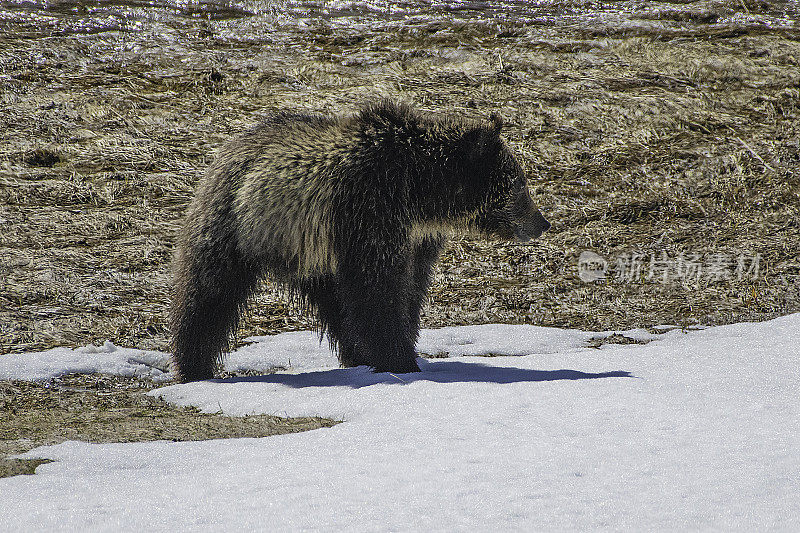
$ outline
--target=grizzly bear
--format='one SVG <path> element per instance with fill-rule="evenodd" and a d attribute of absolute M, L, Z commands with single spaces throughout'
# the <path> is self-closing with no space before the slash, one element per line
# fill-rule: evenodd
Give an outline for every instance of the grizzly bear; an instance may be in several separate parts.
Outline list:
<path fill-rule="evenodd" d="M 174 302 L 171 320 L 175 368 L 181 381 L 211 379 L 223 352 L 230 348 L 231 338 L 249 297 L 265 274 L 284 284 L 316 317 L 344 366 L 368 365 L 376 371 L 400 373 L 419 371 L 415 349 L 421 312 L 432 270 L 449 228 L 466 228 L 504 239 L 525 241 L 538 236 L 551 226 L 532 203 L 523 169 L 500 136 L 501 121 L 495 114 L 487 122 L 423 114 L 405 105 L 385 101 L 341 117 L 281 112 L 222 148 L 198 187 L 178 237 L 174 262 Z"/>

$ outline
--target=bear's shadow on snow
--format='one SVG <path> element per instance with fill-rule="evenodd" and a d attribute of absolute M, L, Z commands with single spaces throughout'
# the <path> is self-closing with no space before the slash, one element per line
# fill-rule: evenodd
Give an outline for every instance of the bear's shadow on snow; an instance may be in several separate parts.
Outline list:
<path fill-rule="evenodd" d="M 455 383 L 466 382 L 508 384 L 512 383 L 611 378 L 630 378 L 634 377 L 629 371 L 615 371 L 592 373 L 566 369 L 556 370 L 538 370 L 492 366 L 478 363 L 457 361 L 441 361 L 433 362 L 419 360 L 422 372 L 405 374 L 374 373 L 367 367 L 343 368 L 294 374 L 278 373 L 259 376 L 241 377 L 213 380 L 220 383 L 253 382 L 279 384 L 295 388 L 337 386 L 357 388 L 379 384 L 393 384 L 402 385 L 420 381 L 426 381 L 438 383 Z"/>

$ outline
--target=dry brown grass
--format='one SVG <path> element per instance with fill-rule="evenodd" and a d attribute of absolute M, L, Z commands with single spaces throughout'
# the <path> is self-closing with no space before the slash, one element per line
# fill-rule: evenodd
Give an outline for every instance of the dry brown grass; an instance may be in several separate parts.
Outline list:
<path fill-rule="evenodd" d="M 254 415 L 239 417 L 202 413 L 195 409 L 176 407 L 142 393 L 155 388 L 151 382 L 115 376 L 93 375 L 68 375 L 41 383 L 14 381 L 0 381 L 0 478 L 22 474 L 32 474 L 36 466 L 48 461 L 33 459 L 9 459 L 8 456 L 25 452 L 38 446 L 55 444 L 69 440 L 97 443 L 167 440 L 176 441 L 204 440 L 220 438 L 259 437 L 298 432 L 333 426 L 338 422 L 316 417 L 285 418 L 269 415 Z"/>
<path fill-rule="evenodd" d="M 401 30 L 360 35 L 322 20 L 311 27 L 258 41 L 241 40 L 222 23 L 186 18 L 174 42 L 157 33 L 66 35 L 35 39 L 5 34 L 0 43 L 0 353 L 90 344 L 108 339 L 121 345 L 167 349 L 168 265 L 176 223 L 215 147 L 274 109 L 305 108 L 339 113 L 380 95 L 392 95 L 429 110 L 485 116 L 496 109 L 507 119 L 506 138 L 521 154 L 531 175 L 531 187 L 554 229 L 532 246 L 502 245 L 457 237 L 442 258 L 423 320 L 424 327 L 487 322 L 515 322 L 597 329 L 764 319 L 798 310 L 800 164 L 800 34 L 794 30 L 716 23 L 736 12 L 767 10 L 760 2 L 687 2 L 640 18 L 666 23 L 657 29 L 526 26 L 514 23 L 414 23 Z M 577 278 L 577 257 L 585 249 L 613 259 L 624 253 L 683 255 L 761 254 L 760 275 L 745 279 L 659 282 L 645 279 L 587 284 Z M 269 334 L 313 325 L 267 283 L 240 334 Z"/>

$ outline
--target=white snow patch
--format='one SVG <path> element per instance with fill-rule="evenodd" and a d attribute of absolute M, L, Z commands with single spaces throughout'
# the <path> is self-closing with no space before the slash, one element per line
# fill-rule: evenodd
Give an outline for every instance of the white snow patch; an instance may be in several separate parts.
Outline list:
<path fill-rule="evenodd" d="M 78 348 L 57 348 L 41 352 L 0 355 L 0 379 L 44 380 L 70 373 L 105 373 L 118 375 L 147 377 L 160 382 L 172 379 L 170 355 L 160 352 L 118 347 L 109 341 L 100 346 L 91 345 Z M 447 353 L 452 357 L 468 355 L 492 354 L 523 355 L 582 348 L 591 338 L 612 335 L 614 331 L 596 333 L 523 325 L 491 325 L 452 327 L 422 331 L 417 348 L 422 352 L 433 355 Z M 255 336 L 244 339 L 250 343 L 227 355 L 224 361 L 224 368 L 229 371 L 238 372 L 250 370 L 265 372 L 281 367 L 295 371 L 339 368 L 338 360 L 329 348 L 327 341 L 312 331 L 299 331 L 270 336 Z M 640 329 L 621 332 L 634 338 L 647 340 L 659 338 Z"/>
<path fill-rule="evenodd" d="M 42 352 L 0 355 L 0 379 L 37 380 L 44 380 L 70 373 L 104 373 L 132 377 L 146 377 L 158 382 L 169 381 L 170 355 L 161 352 L 117 347 L 107 340 L 102 346 L 91 345 L 74 349 L 66 348 L 56 348 Z"/>
<path fill-rule="evenodd" d="M 327 416 L 345 420 L 334 428 L 259 439 L 93 445 L 75 442 L 39 448 L 24 455 L 58 461 L 37 467 L 37 475 L 0 479 L 0 507 L 8 530 L 290 530 L 406 531 L 477 530 L 800 530 L 800 373 L 800 313 L 769 321 L 651 335 L 641 331 L 624 334 L 654 340 L 646 345 L 606 345 L 600 350 L 585 348 L 587 340 L 604 334 L 522 326 L 475 326 L 424 331 L 418 348 L 427 353 L 448 352 L 459 357 L 421 361 L 421 374 L 374 374 L 364 368 L 339 369 L 326 347 L 310 332 L 263 338 L 231 355 L 234 364 L 270 367 L 290 361 L 293 370 L 263 376 L 175 385 L 152 391 L 172 402 L 230 414 L 268 413 Z M 101 355 L 112 359 L 125 349 L 117 348 Z M 479 353 L 509 354 L 495 357 L 476 357 Z"/>

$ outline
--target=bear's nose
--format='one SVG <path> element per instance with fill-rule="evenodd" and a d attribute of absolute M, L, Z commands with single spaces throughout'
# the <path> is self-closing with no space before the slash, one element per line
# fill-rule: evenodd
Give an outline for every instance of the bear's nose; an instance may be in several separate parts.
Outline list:
<path fill-rule="evenodd" d="M 536 238 L 549 229 L 550 229 L 551 225 L 538 210 L 534 210 L 523 224 L 521 230 L 528 235 Z"/>

